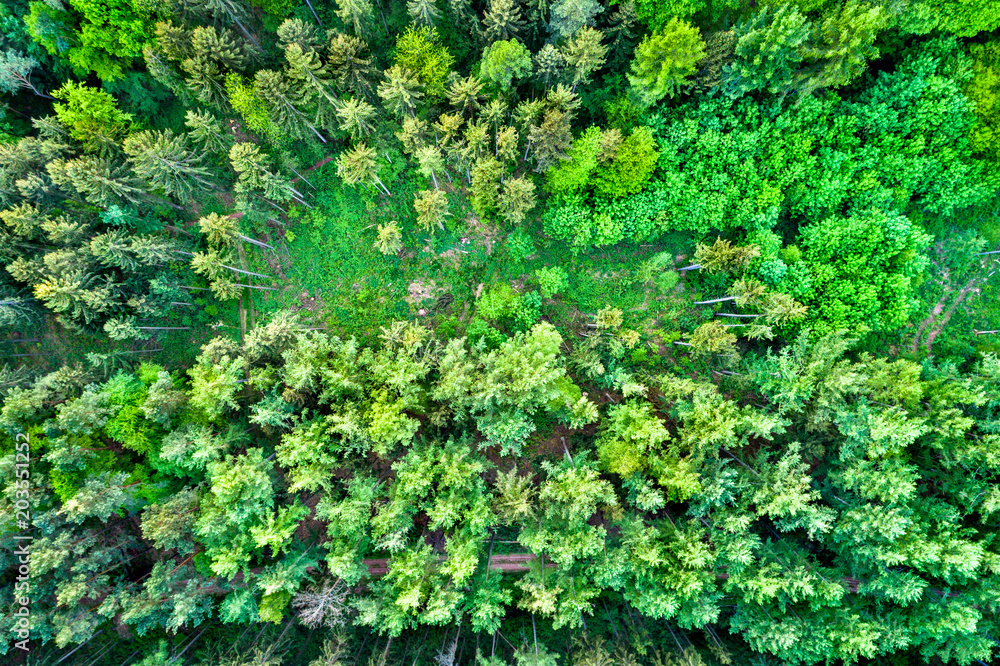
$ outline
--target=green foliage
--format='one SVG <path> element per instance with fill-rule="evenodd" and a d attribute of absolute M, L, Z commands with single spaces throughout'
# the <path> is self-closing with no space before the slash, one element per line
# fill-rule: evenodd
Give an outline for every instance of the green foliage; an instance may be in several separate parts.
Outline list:
<path fill-rule="evenodd" d="M 696 65 L 705 56 L 705 45 L 698 28 L 674 17 L 662 28 L 645 37 L 638 45 L 628 78 L 633 94 L 640 103 L 650 106 L 665 96 L 674 97 L 696 72 Z"/>
<path fill-rule="evenodd" d="M 480 64 L 480 75 L 503 91 L 509 91 L 514 80 L 523 78 L 531 72 L 531 55 L 522 44 L 516 40 L 502 40 L 494 42 L 484 49 L 482 60 Z"/>
<path fill-rule="evenodd" d="M 994 160 L 1000 160 L 1000 41 L 994 40 L 983 44 L 972 44 L 969 48 L 972 59 L 972 76 L 965 85 L 965 92 L 973 106 L 976 120 L 970 134 L 970 144 L 973 150 Z"/>
<path fill-rule="evenodd" d="M 593 179 L 595 189 L 598 193 L 608 197 L 615 198 L 640 192 L 652 174 L 658 159 L 657 143 L 654 139 L 651 131 L 646 127 L 640 127 L 633 130 L 629 137 L 622 141 L 610 163 L 599 171 Z"/>
<path fill-rule="evenodd" d="M 445 85 L 454 63 L 454 59 L 442 43 L 435 29 L 429 26 L 409 26 L 406 31 L 398 36 L 396 42 L 395 63 L 415 74 L 429 95 L 441 98 L 445 93 Z"/>
<path fill-rule="evenodd" d="M 568 275 L 565 270 L 558 266 L 553 266 L 536 270 L 536 275 L 542 296 L 546 298 L 550 298 L 563 291 L 568 287 Z"/>
<path fill-rule="evenodd" d="M 801 299 L 811 307 L 807 322 L 818 333 L 840 330 L 859 332 L 890 330 L 900 327 L 908 321 L 916 282 L 927 267 L 927 259 L 921 254 L 931 239 L 905 217 L 874 211 L 867 216 L 838 219 L 832 217 L 809 226 L 802 230 L 803 259 L 809 273 L 811 289 L 801 292 Z"/>
<path fill-rule="evenodd" d="M 106 152 L 116 145 L 132 125 L 133 117 L 118 110 L 115 99 L 110 95 L 98 89 L 86 86 L 81 83 L 67 83 L 51 94 L 63 103 L 54 104 L 53 108 L 60 122 L 69 128 L 71 136 L 81 142 L 89 151 Z"/>
<path fill-rule="evenodd" d="M 42 45 L 51 55 L 66 59 L 78 75 L 85 75 L 93 70 L 101 80 L 112 80 L 121 78 L 133 59 L 141 55 L 144 47 L 152 40 L 152 6 L 146 3 L 129 0 L 71 0 L 67 5 L 60 2 L 30 2 L 30 15 L 25 17 L 25 22 L 33 39 Z"/>
<path fill-rule="evenodd" d="M 733 60 L 725 66 L 722 85 L 727 92 L 734 96 L 760 90 L 778 94 L 788 92 L 795 87 L 794 76 L 804 57 L 804 46 L 812 34 L 812 26 L 794 4 L 786 4 L 773 11 L 766 7 L 750 20 L 739 25 L 735 30 L 737 38 Z"/>

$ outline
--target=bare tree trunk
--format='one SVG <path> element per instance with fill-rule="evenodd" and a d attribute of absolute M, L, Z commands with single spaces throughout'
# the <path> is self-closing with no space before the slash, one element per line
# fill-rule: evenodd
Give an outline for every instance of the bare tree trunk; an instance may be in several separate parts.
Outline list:
<path fill-rule="evenodd" d="M 715 299 L 697 302 L 692 303 L 695 305 L 701 305 L 732 301 L 738 299 L 735 295 L 726 297 Z"/>

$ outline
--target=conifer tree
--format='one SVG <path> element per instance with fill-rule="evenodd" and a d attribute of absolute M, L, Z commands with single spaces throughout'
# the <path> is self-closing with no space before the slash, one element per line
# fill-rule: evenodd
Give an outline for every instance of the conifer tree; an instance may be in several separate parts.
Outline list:
<path fill-rule="evenodd" d="M 489 0 L 488 8 L 483 18 L 485 40 L 490 43 L 501 40 L 511 40 L 517 38 L 524 25 L 522 12 L 517 0 Z"/>
<path fill-rule="evenodd" d="M 498 207 L 500 212 L 510 224 L 517 226 L 522 223 L 526 215 L 535 206 L 535 185 L 530 179 L 523 177 L 507 179 L 504 183 L 503 191 L 499 198 Z"/>
<path fill-rule="evenodd" d="M 183 201 L 190 200 L 194 191 L 214 188 L 208 169 L 203 166 L 201 158 L 188 148 L 184 135 L 174 135 L 169 129 L 161 132 L 145 131 L 130 135 L 123 143 L 123 150 L 128 157 L 135 174 L 152 186 Z"/>
<path fill-rule="evenodd" d="M 287 79 L 278 71 L 263 69 L 256 72 L 254 82 L 254 89 L 258 98 L 262 100 L 273 122 L 290 136 L 301 138 L 313 136 L 326 144 L 326 140 L 300 109 L 296 105 Z"/>
<path fill-rule="evenodd" d="M 628 78 L 637 99 L 643 104 L 650 105 L 667 95 L 673 97 L 697 70 L 697 63 L 704 57 L 705 47 L 698 28 L 677 19 L 672 19 L 663 29 L 645 37 L 637 47 L 631 73 Z"/>
<path fill-rule="evenodd" d="M 566 39 L 577 33 L 581 28 L 594 25 L 596 15 L 604 11 L 604 9 L 597 0 L 555 0 L 552 4 L 550 10 L 550 18 L 548 29 L 555 40 Z"/>
<path fill-rule="evenodd" d="M 561 80 L 563 69 L 566 65 L 566 59 L 564 55 L 561 51 L 551 44 L 546 44 L 534 55 L 535 69 L 535 76 L 547 87 L 553 85 Z"/>
<path fill-rule="evenodd" d="M 407 10 L 414 24 L 434 27 L 440 20 L 441 14 L 434 0 L 407 0 Z"/>
<path fill-rule="evenodd" d="M 444 219 L 448 214 L 448 204 L 446 195 L 440 189 L 422 191 L 416 194 L 414 200 L 414 208 L 417 213 L 417 222 L 424 230 L 433 233 L 435 227 L 444 229 Z"/>
<path fill-rule="evenodd" d="M 378 177 L 375 151 L 367 146 L 363 142 L 357 144 L 351 149 L 342 153 L 337 159 L 338 172 L 344 182 L 350 185 L 361 183 L 374 182 L 389 196 L 389 191 Z"/>
<path fill-rule="evenodd" d="M 378 88 L 378 95 L 392 112 L 401 117 L 406 115 L 415 116 L 416 103 L 423 97 L 419 80 L 416 75 L 398 65 L 393 65 L 385 74 L 386 80 L 381 83 Z"/>
<path fill-rule="evenodd" d="M 578 84 L 588 82 L 592 73 L 604 65 L 608 49 L 602 43 L 603 33 L 589 27 L 583 27 L 575 34 L 566 45 L 563 51 L 566 63 L 573 71 L 572 88 L 574 92 Z"/>
<path fill-rule="evenodd" d="M 347 98 L 340 103 L 336 110 L 340 129 L 349 132 L 354 140 L 362 139 L 370 135 L 375 129 L 373 122 L 377 114 L 376 109 L 362 99 Z"/>
<path fill-rule="evenodd" d="M 540 124 L 531 128 L 529 135 L 531 151 L 536 161 L 536 171 L 540 173 L 544 172 L 559 162 L 568 158 L 568 150 L 572 143 L 572 135 L 569 115 L 557 109 L 549 109 L 544 115 Z"/>
<path fill-rule="evenodd" d="M 480 109 L 482 99 L 481 94 L 483 84 L 476 77 L 468 76 L 452 83 L 447 93 L 447 98 L 450 104 L 464 116 L 468 118 Z"/>
<path fill-rule="evenodd" d="M 366 55 L 367 46 L 363 40 L 357 37 L 336 34 L 332 37 L 328 46 L 328 62 L 331 73 L 335 78 L 342 90 L 351 91 L 357 96 L 370 100 L 374 99 L 374 90 L 373 83 L 375 72 L 370 55 Z"/>
<path fill-rule="evenodd" d="M 189 130 L 189 136 L 203 147 L 205 151 L 212 153 L 227 153 L 232 141 L 230 135 L 226 132 L 221 122 L 217 118 L 207 111 L 187 110 L 185 123 Z"/>
<path fill-rule="evenodd" d="M 374 9 L 371 0 L 337 0 L 337 6 L 336 15 L 342 19 L 345 24 L 352 26 L 354 33 L 357 37 L 362 37 L 370 34 L 372 30 L 371 25 L 374 21 Z"/>

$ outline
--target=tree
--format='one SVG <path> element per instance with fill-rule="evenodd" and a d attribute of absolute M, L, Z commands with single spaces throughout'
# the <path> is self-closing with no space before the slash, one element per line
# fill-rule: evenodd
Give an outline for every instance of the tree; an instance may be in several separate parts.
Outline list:
<path fill-rule="evenodd" d="M 524 26 L 523 16 L 517 0 L 489 0 L 488 8 L 483 18 L 485 40 L 490 43 L 501 40 L 511 40 L 517 38 L 520 31 Z"/>
<path fill-rule="evenodd" d="M 914 0 L 892 10 L 899 13 L 896 19 L 901 29 L 907 32 L 918 34 L 925 34 L 937 29 L 963 37 L 973 37 L 978 34 L 991 32 L 1000 26 L 1000 22 L 991 4 L 982 0 L 972 0 L 968 2 L 956 3 L 942 2 L 938 0 Z"/>
<path fill-rule="evenodd" d="M 298 43 L 290 43 L 285 48 L 285 57 L 286 61 L 285 76 L 289 81 L 295 101 L 307 109 L 312 109 L 313 124 L 328 129 L 333 121 L 332 117 L 339 102 L 338 96 L 334 91 L 334 81 L 328 65 L 322 62 L 316 49 L 303 50 Z"/>
<path fill-rule="evenodd" d="M 597 0 L 557 0 L 551 4 L 551 11 L 548 29 L 554 40 L 566 39 L 577 33 L 583 28 L 594 25 L 595 16 L 605 10 Z"/>
<path fill-rule="evenodd" d="M 417 222 L 425 231 L 433 232 L 435 227 L 444 228 L 444 219 L 448 214 L 448 204 L 446 194 L 439 189 L 418 192 L 414 199 L 414 208 L 417 213 Z"/>
<path fill-rule="evenodd" d="M 736 356 L 735 344 L 738 338 L 723 324 L 716 319 L 699 326 L 690 336 L 690 345 L 696 355 L 719 355 L 725 357 L 732 357 Z"/>
<path fill-rule="evenodd" d="M 368 47 L 363 40 L 357 37 L 338 35 L 333 36 L 328 46 L 328 63 L 331 72 L 342 89 L 352 91 L 355 95 L 371 100 L 374 96 L 372 83 L 375 73 L 370 56 L 364 55 Z"/>
<path fill-rule="evenodd" d="M 531 73 L 531 56 L 525 47 L 516 40 L 492 42 L 483 52 L 483 56 L 480 65 L 480 75 L 493 82 L 502 92 L 509 92 L 513 80 L 522 78 Z"/>
<path fill-rule="evenodd" d="M 972 64 L 973 76 L 965 85 L 966 96 L 974 103 L 977 121 L 970 134 L 970 146 L 977 152 L 995 160 L 1000 160 L 1000 40 L 993 40 L 984 44 L 970 45 L 969 49 L 973 59 Z"/>
<path fill-rule="evenodd" d="M 904 324 L 908 319 L 916 277 L 921 274 L 928 260 L 921 252 L 930 240 L 920 227 L 903 216 L 879 211 L 872 211 L 861 216 L 848 218 L 830 217 L 806 227 L 801 232 L 812 286 L 800 299 L 810 308 L 809 325 L 819 334 L 834 330 L 846 330 L 858 333 L 874 330 L 891 330 Z"/>
<path fill-rule="evenodd" d="M 313 51 L 320 45 L 320 38 L 315 27 L 310 23 L 297 18 L 290 18 L 282 22 L 278 27 L 276 32 L 280 46 L 286 49 L 290 45 L 294 44 L 303 52 Z"/>
<path fill-rule="evenodd" d="M 765 90 L 777 94 L 787 93 L 794 85 L 794 74 L 805 56 L 805 46 L 812 35 L 812 27 L 804 15 L 791 3 L 773 11 L 766 7 L 749 21 L 740 24 L 735 30 L 737 38 L 733 60 L 724 67 L 723 86 L 731 96 L 736 96 L 759 90 Z"/>
<path fill-rule="evenodd" d="M 417 102 L 424 96 L 419 79 L 415 74 L 397 64 L 385 72 L 385 80 L 379 85 L 378 93 L 386 105 L 391 111 L 399 116 L 409 115 L 413 117 Z"/>
<path fill-rule="evenodd" d="M 133 59 L 141 55 L 144 47 L 152 40 L 152 8 L 123 0 L 95 0 L 91 2 L 56 3 L 30 2 L 27 7 L 31 10 L 24 18 L 28 33 L 53 56 L 68 63 L 77 75 L 84 76 L 92 72 L 105 81 L 120 79 Z"/>
<path fill-rule="evenodd" d="M 263 102 L 272 121 L 287 135 L 302 138 L 313 135 L 325 144 L 325 139 L 302 111 L 298 109 L 293 99 L 288 80 L 278 71 L 263 69 L 256 72 L 254 80 L 254 88 L 257 98 Z"/>
<path fill-rule="evenodd" d="M 730 241 L 717 237 L 716 241 L 710 246 L 700 243 L 696 244 L 694 259 L 698 266 L 712 272 L 717 271 L 746 270 L 754 258 L 760 257 L 760 250 L 756 245 L 734 246 Z"/>
<path fill-rule="evenodd" d="M 29 89 L 36 95 L 51 99 L 51 97 L 38 90 L 30 80 L 31 72 L 39 64 L 37 60 L 10 49 L 0 54 L 0 92 L 12 93 L 21 88 Z"/>
<path fill-rule="evenodd" d="M 213 153 L 227 153 L 232 141 L 231 137 L 226 132 L 222 124 L 217 118 L 207 111 L 187 110 L 185 123 L 189 130 L 189 136 L 203 147 L 205 151 Z"/>
<path fill-rule="evenodd" d="M 370 26 L 374 19 L 374 8 L 370 0 L 337 0 L 337 9 L 335 13 L 346 24 L 352 26 L 355 35 L 361 37 L 370 34 L 371 30 Z"/>
<path fill-rule="evenodd" d="M 121 138 L 132 125 L 132 116 L 119 110 L 113 97 L 104 91 L 78 83 L 69 82 L 53 92 L 53 97 L 64 102 L 53 105 L 57 118 L 68 129 L 71 136 L 79 141 L 89 150 L 106 155 L 116 148 Z"/>
<path fill-rule="evenodd" d="M 440 150 L 435 146 L 427 145 L 417 149 L 413 154 L 418 163 L 418 169 L 421 175 L 432 178 L 436 190 L 439 189 L 436 173 L 445 171 L 444 164 L 444 160 Z"/>
<path fill-rule="evenodd" d="M 427 94 L 442 98 L 445 94 L 445 84 L 452 70 L 454 59 L 442 43 L 434 27 L 425 26 L 419 27 L 409 26 L 405 32 L 396 38 L 396 64 L 416 75 Z"/>
<path fill-rule="evenodd" d="M 471 174 L 470 198 L 474 209 L 480 216 L 487 216 L 498 203 L 500 190 L 500 180 L 503 172 L 502 165 L 492 156 L 487 156 L 476 161 Z"/>
<path fill-rule="evenodd" d="M 587 26 L 579 30 L 566 45 L 563 52 L 567 65 L 573 69 L 573 75 L 572 88 L 574 92 L 578 84 L 589 82 L 591 74 L 602 67 L 605 61 L 608 49 L 602 43 L 603 33 Z"/>
<path fill-rule="evenodd" d="M 210 181 L 209 170 L 203 166 L 201 158 L 187 147 L 184 135 L 174 135 L 169 129 L 161 132 L 145 131 L 133 134 L 126 138 L 123 144 L 123 150 L 128 157 L 135 174 L 152 186 L 183 201 L 189 201 L 193 192 L 199 189 L 211 189 L 216 186 Z"/>
<path fill-rule="evenodd" d="M 375 129 L 372 122 L 377 113 L 375 108 L 362 99 L 348 98 L 341 102 L 336 111 L 337 116 L 342 130 L 349 132 L 355 141 L 369 136 Z"/>
<path fill-rule="evenodd" d="M 385 225 L 378 225 L 377 230 L 377 238 L 373 245 L 378 251 L 384 255 L 396 255 L 402 248 L 402 237 L 401 232 L 397 223 L 393 221 Z"/>
<path fill-rule="evenodd" d="M 535 75 L 545 86 L 549 86 L 557 82 L 561 79 L 563 69 L 566 64 L 566 59 L 562 52 L 551 44 L 546 44 L 534 55 L 535 67 Z"/>
<path fill-rule="evenodd" d="M 549 109 L 545 113 L 540 125 L 531 128 L 529 135 L 530 146 L 537 165 L 536 171 L 542 173 L 559 162 L 568 158 L 568 150 L 572 143 L 571 120 L 568 114 L 557 109 Z"/>
<path fill-rule="evenodd" d="M 864 70 L 867 60 L 878 56 L 878 50 L 874 43 L 879 31 L 884 24 L 885 9 L 861 4 L 854 0 L 847 0 L 838 12 L 824 19 L 819 25 L 813 40 L 804 50 L 808 68 L 803 72 L 805 93 L 821 87 L 837 87 L 845 85 L 857 78 Z"/>
<path fill-rule="evenodd" d="M 651 105 L 668 94 L 672 98 L 697 70 L 697 63 L 705 56 L 705 45 L 698 28 L 675 18 L 670 21 L 663 29 L 645 37 L 638 46 L 628 79 L 636 98 L 645 105 Z"/>
<path fill-rule="evenodd" d="M 360 183 L 371 182 L 377 183 L 388 196 L 389 191 L 378 177 L 375 151 L 362 142 L 357 144 L 351 149 L 340 154 L 337 160 L 338 173 L 346 184 L 353 185 Z"/>
<path fill-rule="evenodd" d="M 447 94 L 448 101 L 455 108 L 465 117 L 470 117 L 480 108 L 482 84 L 476 77 L 471 76 L 456 80 L 450 85 Z"/>
<path fill-rule="evenodd" d="M 407 0 L 407 10 L 414 24 L 434 27 L 441 18 L 441 14 L 434 0 Z"/>
<path fill-rule="evenodd" d="M 502 193 L 499 198 L 498 207 L 500 212 L 512 226 L 517 226 L 522 223 L 526 215 L 535 206 L 535 184 L 529 179 L 524 177 L 507 179 L 504 184 Z"/>

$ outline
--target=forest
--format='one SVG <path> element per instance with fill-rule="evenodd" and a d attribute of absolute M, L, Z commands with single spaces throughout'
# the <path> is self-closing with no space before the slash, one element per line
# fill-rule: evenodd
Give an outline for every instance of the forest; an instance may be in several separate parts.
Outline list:
<path fill-rule="evenodd" d="M 0 663 L 39 666 L 887 666 L 1000 664 L 1000 109 L 1000 7 L 991 0 L 0 0 L 0 630 Z"/>

